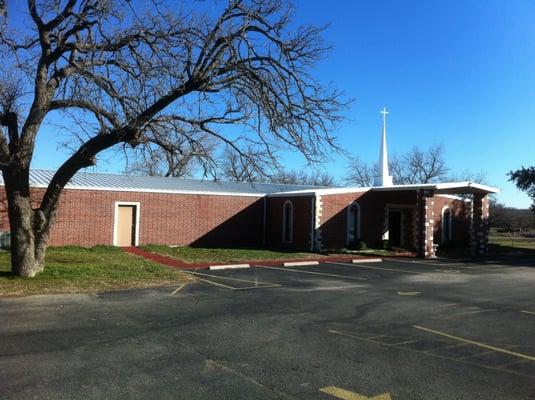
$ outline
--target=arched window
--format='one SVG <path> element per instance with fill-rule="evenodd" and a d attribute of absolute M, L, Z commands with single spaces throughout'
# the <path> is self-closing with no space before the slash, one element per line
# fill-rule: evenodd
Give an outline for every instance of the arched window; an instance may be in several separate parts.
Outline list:
<path fill-rule="evenodd" d="M 446 243 L 452 239 L 452 214 L 451 209 L 447 206 L 446 206 L 442 209 L 441 230 L 441 243 Z"/>
<path fill-rule="evenodd" d="M 360 206 L 355 202 L 349 205 L 347 209 L 347 246 L 353 246 L 357 245 L 360 238 Z"/>
<path fill-rule="evenodd" d="M 293 240 L 293 206 L 292 201 L 288 200 L 284 203 L 283 210 L 283 224 L 282 241 L 285 243 L 291 243 Z"/>

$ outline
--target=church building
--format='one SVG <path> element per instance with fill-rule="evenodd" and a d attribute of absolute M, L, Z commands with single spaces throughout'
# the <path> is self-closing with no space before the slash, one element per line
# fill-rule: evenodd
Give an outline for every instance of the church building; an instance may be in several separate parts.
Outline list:
<path fill-rule="evenodd" d="M 389 172 L 386 133 L 386 110 L 382 110 L 383 119 L 378 172 L 372 187 L 338 187 L 334 188 L 281 184 L 217 182 L 188 179 L 105 174 L 78 172 L 66 187 L 60 202 L 56 221 L 51 230 L 50 245 L 74 245 L 89 246 L 100 245 L 133 246 L 144 244 L 184 245 L 210 247 L 262 246 L 315 251 L 367 247 L 374 248 L 386 246 L 414 251 L 422 258 L 433 258 L 439 245 L 470 249 L 472 256 L 486 255 L 488 238 L 489 194 L 499 192 L 495 188 L 471 182 L 458 182 L 403 185 L 394 185 Z M 37 206 L 55 172 L 46 170 L 32 170 L 30 176 L 32 195 Z M 2 189 L 1 195 L 0 231 L 9 232 L 5 194 Z"/>

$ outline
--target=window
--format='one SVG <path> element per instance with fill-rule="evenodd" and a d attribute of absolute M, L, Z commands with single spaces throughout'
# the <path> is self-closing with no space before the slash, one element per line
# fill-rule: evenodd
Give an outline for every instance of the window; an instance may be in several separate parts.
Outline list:
<path fill-rule="evenodd" d="M 347 236 L 347 242 L 348 246 L 356 246 L 360 238 L 360 207 L 357 203 L 353 203 L 348 206 Z"/>
<path fill-rule="evenodd" d="M 293 240 L 293 205 L 291 201 L 287 200 L 284 204 L 283 209 L 283 237 L 282 239 L 284 243 L 291 243 Z"/>
<path fill-rule="evenodd" d="M 446 243 L 452 239 L 452 214 L 451 209 L 447 206 L 445 206 L 442 210 L 442 217 L 441 222 L 442 226 L 441 233 L 441 243 Z"/>

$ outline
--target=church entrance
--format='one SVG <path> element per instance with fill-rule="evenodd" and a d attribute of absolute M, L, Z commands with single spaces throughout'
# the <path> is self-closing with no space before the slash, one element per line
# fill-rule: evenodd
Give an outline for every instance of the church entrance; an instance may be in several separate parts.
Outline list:
<path fill-rule="evenodd" d="M 402 212 L 399 210 L 390 210 L 388 214 L 388 222 L 389 240 L 389 244 L 393 247 L 402 247 L 402 227 L 403 223 L 402 216 Z"/>

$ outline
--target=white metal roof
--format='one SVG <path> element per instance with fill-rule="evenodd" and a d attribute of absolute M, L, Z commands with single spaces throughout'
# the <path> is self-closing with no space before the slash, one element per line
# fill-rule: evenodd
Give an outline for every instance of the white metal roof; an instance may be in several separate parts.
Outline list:
<path fill-rule="evenodd" d="M 267 183 L 225 182 L 167 177 L 162 177 L 78 172 L 71 180 L 65 188 L 69 189 L 149 192 L 230 195 L 259 196 L 284 196 L 323 195 L 372 191 L 394 191 L 424 189 L 434 190 L 438 194 L 498 193 L 499 189 L 485 185 L 469 182 L 458 182 L 423 184 L 401 185 L 378 187 L 327 187 L 304 185 L 294 185 Z M 30 171 L 30 187 L 47 187 L 56 171 L 35 169 Z M 4 184 L 0 174 L 0 185 Z"/>
<path fill-rule="evenodd" d="M 301 190 L 305 189 L 310 190 L 318 187 L 307 185 L 294 185 L 267 183 L 227 182 L 193 179 L 186 179 L 170 177 L 163 177 L 128 175 L 95 173 L 82 171 L 77 173 L 65 187 L 68 189 L 125 191 L 146 192 L 175 193 L 234 195 L 258 196 L 285 191 Z M 47 187 L 56 171 L 33 169 L 30 172 L 30 187 Z M 4 184 L 0 174 L 0 185 Z"/>

